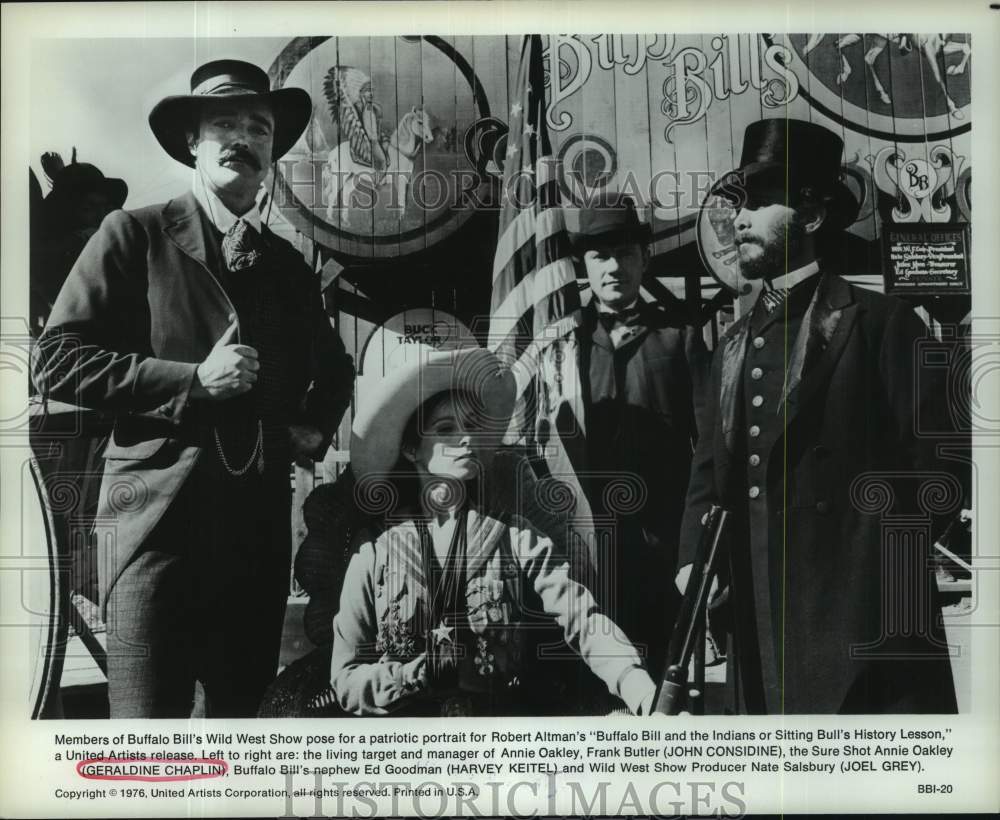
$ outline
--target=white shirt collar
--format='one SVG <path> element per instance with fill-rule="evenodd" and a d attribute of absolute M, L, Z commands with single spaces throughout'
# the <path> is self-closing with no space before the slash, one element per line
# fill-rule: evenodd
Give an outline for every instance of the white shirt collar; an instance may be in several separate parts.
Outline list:
<path fill-rule="evenodd" d="M 606 305 L 595 297 L 596 307 L 598 313 L 615 314 L 622 313 L 637 307 L 639 299 L 637 298 L 627 306 L 617 310 Z"/>
<path fill-rule="evenodd" d="M 228 233 L 232 226 L 241 219 L 246 222 L 260 234 L 262 229 L 262 221 L 260 212 L 255 203 L 244 215 L 238 216 L 232 213 L 219 198 L 204 184 L 201 173 L 196 168 L 193 178 L 192 189 L 197 201 L 216 228 L 224 234 Z"/>
<path fill-rule="evenodd" d="M 806 265 L 788 273 L 770 280 L 769 285 L 776 290 L 784 288 L 790 290 L 796 285 L 804 281 L 815 274 L 819 271 L 819 266 L 818 261 L 814 260 Z"/>

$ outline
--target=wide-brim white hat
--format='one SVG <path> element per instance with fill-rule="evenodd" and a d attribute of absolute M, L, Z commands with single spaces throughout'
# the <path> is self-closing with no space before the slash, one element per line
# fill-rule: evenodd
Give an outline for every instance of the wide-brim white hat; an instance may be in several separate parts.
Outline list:
<path fill-rule="evenodd" d="M 358 480 L 374 474 L 388 474 L 395 466 L 399 458 L 404 430 L 411 417 L 423 403 L 438 393 L 455 390 L 472 396 L 489 432 L 501 433 L 507 429 L 514 406 L 516 394 L 516 378 L 492 352 L 484 348 L 470 347 L 464 349 L 427 352 L 416 360 L 391 372 L 363 396 L 358 399 L 352 430 L 350 453 L 352 471 Z"/>

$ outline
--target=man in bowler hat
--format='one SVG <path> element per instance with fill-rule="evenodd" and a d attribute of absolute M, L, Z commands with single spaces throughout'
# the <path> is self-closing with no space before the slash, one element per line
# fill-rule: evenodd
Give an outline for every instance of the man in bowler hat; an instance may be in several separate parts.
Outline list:
<path fill-rule="evenodd" d="M 544 361 L 540 387 L 543 422 L 550 434 L 558 430 L 568 459 L 586 494 L 597 533 L 584 573 L 601 606 L 637 646 L 653 679 L 660 675 L 678 601 L 671 579 L 676 571 L 679 530 L 696 432 L 696 396 L 708 353 L 682 302 L 674 297 L 656 304 L 643 300 L 639 289 L 649 266 L 651 233 L 648 224 L 640 221 L 632 198 L 610 191 L 578 211 L 578 225 L 569 233 L 574 256 L 589 281 L 592 297 L 584 310 L 581 326 L 554 345 L 574 342 L 577 356 L 556 356 Z M 560 372 L 544 372 L 549 361 L 577 367 L 584 416 L 569 423 L 560 386 L 577 381 Z"/>
<path fill-rule="evenodd" d="M 317 280 L 294 247 L 268 230 L 256 205 L 270 165 L 290 149 L 310 120 L 311 100 L 301 88 L 271 90 L 266 74 L 256 66 L 236 60 L 218 60 L 199 67 L 191 77 L 191 94 L 167 97 L 155 106 L 148 119 L 159 144 L 175 160 L 193 169 L 191 190 L 164 204 L 110 214 L 86 246 L 61 291 L 37 347 L 33 373 L 40 390 L 58 399 L 114 412 L 115 426 L 106 450 L 98 517 L 101 533 L 100 590 L 108 634 L 109 697 L 111 717 L 182 717 L 191 713 L 196 680 L 201 682 L 208 717 L 253 717 L 263 691 L 276 673 L 290 568 L 290 465 L 293 458 L 322 458 L 351 395 L 354 368 L 323 309 Z"/>
<path fill-rule="evenodd" d="M 933 384 L 935 373 L 917 373 L 917 346 L 927 329 L 906 302 L 848 284 L 825 252 L 840 240 L 860 208 L 840 178 L 842 140 L 827 129 L 805 121 L 776 119 L 754 122 L 746 128 L 740 168 L 718 182 L 715 193 L 731 200 L 740 272 L 745 279 L 764 283 L 754 307 L 726 332 L 715 353 L 682 530 L 682 545 L 694 549 L 705 511 L 715 502 L 734 513 L 719 583 L 729 591 L 730 646 L 725 711 L 740 713 L 867 713 L 956 711 L 955 694 L 928 557 L 916 540 L 889 560 L 880 514 L 865 500 L 867 481 L 881 481 L 896 511 L 918 507 L 916 484 L 928 477 L 955 487 L 935 457 L 934 442 L 916 430 L 918 404 L 922 419 L 945 403 L 944 384 Z"/>

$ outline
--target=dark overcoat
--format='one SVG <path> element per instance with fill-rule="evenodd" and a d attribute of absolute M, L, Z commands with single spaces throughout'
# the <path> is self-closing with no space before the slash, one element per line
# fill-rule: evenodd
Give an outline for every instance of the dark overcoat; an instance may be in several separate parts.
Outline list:
<path fill-rule="evenodd" d="M 697 427 L 702 385 L 709 358 L 698 328 L 691 324 L 683 302 L 666 298 L 659 307 L 641 303 L 632 338 L 615 347 L 592 302 L 583 312 L 583 321 L 573 334 L 582 400 L 579 420 L 572 415 L 569 402 L 551 403 L 549 427 L 559 432 L 566 456 L 587 498 L 597 531 L 587 565 L 578 570 L 601 604 L 649 660 L 651 674 L 658 675 L 679 599 L 671 582 L 677 567 L 678 539 Z M 553 375 L 545 387 L 551 396 Z"/>
<path fill-rule="evenodd" d="M 112 522 L 113 538 L 103 540 L 100 573 L 101 600 L 105 606 L 110 588 L 171 503 L 206 447 L 205 428 L 225 424 L 227 403 L 191 402 L 189 395 L 197 365 L 204 360 L 238 313 L 218 277 L 222 268 L 217 237 L 191 192 L 161 205 L 109 214 L 70 272 L 34 353 L 33 374 L 40 391 L 59 400 L 115 412 L 115 428 L 104 453 L 105 463 L 97 522 Z M 352 362 L 325 315 L 316 278 L 292 245 L 264 227 L 262 233 L 276 286 L 269 292 L 271 336 L 282 340 L 267 368 L 277 376 L 270 390 L 273 417 L 320 428 L 325 450 L 350 400 L 354 372 Z M 265 482 L 287 490 L 290 460 L 266 459 Z M 276 514 L 288 514 L 288 498 L 277 501 Z"/>
<path fill-rule="evenodd" d="M 721 503 L 735 514 L 722 578 L 731 595 L 730 695 L 736 712 L 780 713 L 954 712 L 956 701 L 933 578 L 927 562 L 929 532 L 936 517 L 961 504 L 959 485 L 934 450 L 946 401 L 944 369 L 925 366 L 920 349 L 928 338 L 925 326 L 905 302 L 851 285 L 839 276 L 824 271 L 807 315 L 799 349 L 792 338 L 782 339 L 780 318 L 767 330 L 752 332 L 745 316 L 722 337 L 712 365 L 701 438 L 694 459 L 682 532 L 682 562 L 690 560 L 702 517 L 712 503 Z M 780 355 L 777 391 L 752 397 L 763 412 L 757 417 L 746 393 L 757 393 L 768 380 L 760 356 L 776 346 Z"/>

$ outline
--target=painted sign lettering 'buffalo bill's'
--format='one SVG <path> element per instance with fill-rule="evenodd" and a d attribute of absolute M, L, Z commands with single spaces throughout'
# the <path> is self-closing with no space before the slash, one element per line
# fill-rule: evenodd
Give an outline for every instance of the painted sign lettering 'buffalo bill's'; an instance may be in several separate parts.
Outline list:
<path fill-rule="evenodd" d="M 699 212 L 713 183 L 735 163 L 744 126 L 757 118 L 800 118 L 823 124 L 844 139 L 843 177 L 863 204 L 850 232 L 866 242 L 879 241 L 882 223 L 968 223 L 971 180 L 970 37 L 965 34 L 639 34 L 551 35 L 545 39 L 546 126 L 552 139 L 564 201 L 578 204 L 606 189 L 631 193 L 653 229 L 655 255 L 698 241 L 705 266 L 725 285 L 732 278 L 725 214 L 716 208 L 699 222 Z M 431 247 L 457 231 L 478 208 L 499 208 L 510 121 L 518 116 L 514 87 L 519 37 L 403 37 L 371 38 L 319 37 L 292 39 L 270 67 L 277 84 L 302 86 L 314 97 L 313 123 L 280 166 L 276 202 L 297 229 L 342 259 L 396 258 Z"/>

